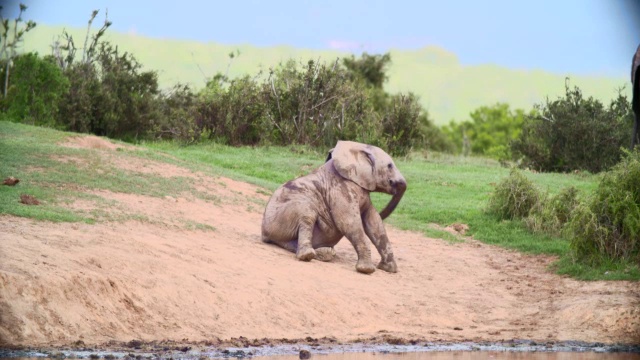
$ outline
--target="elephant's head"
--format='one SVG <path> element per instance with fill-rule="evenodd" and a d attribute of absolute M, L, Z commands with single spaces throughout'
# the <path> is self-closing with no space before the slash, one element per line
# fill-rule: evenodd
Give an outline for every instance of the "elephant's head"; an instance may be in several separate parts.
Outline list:
<path fill-rule="evenodd" d="M 383 220 L 391 214 L 400 201 L 406 189 L 406 181 L 395 165 L 391 157 L 380 148 L 370 145 L 348 141 L 338 141 L 336 147 L 330 151 L 326 161 L 333 159 L 334 167 L 341 176 L 354 182 L 363 188 L 369 191 L 378 191 L 393 195 L 393 197 L 384 209 L 379 213 Z"/>

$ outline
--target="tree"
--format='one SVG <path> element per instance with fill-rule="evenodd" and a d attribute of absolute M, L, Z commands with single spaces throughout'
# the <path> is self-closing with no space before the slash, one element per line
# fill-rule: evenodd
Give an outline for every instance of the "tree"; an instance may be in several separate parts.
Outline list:
<path fill-rule="evenodd" d="M 508 104 L 504 103 L 498 103 L 492 106 L 483 106 L 475 110 L 469 115 L 471 119 L 460 123 L 456 123 L 452 121 L 448 126 L 443 127 L 443 130 L 459 150 L 467 146 L 471 153 L 487 156 L 499 159 L 506 159 L 510 158 L 510 142 L 517 138 L 520 134 L 525 115 L 525 111 L 521 109 L 511 110 Z"/>
<path fill-rule="evenodd" d="M 391 57 L 389 53 L 382 55 L 370 55 L 364 52 L 359 59 L 352 55 L 349 57 L 343 59 L 343 64 L 352 75 L 356 78 L 364 80 L 366 83 L 375 88 L 382 89 L 385 82 L 388 78 L 386 71 L 391 62 Z"/>
<path fill-rule="evenodd" d="M 565 87 L 565 96 L 536 106 L 538 112 L 536 116 L 526 116 L 519 138 L 512 143 L 512 152 L 522 157 L 524 165 L 543 171 L 562 172 L 576 170 L 587 170 L 591 172 L 598 172 L 608 169 L 619 161 L 622 155 L 621 147 L 628 143 L 628 135 L 631 129 L 631 104 L 621 92 L 617 98 L 612 100 L 608 107 L 592 97 L 586 98 L 578 87 L 571 89 L 567 80 Z"/>
<path fill-rule="evenodd" d="M 32 29 L 36 26 L 36 23 L 30 20 L 29 19 L 23 28 L 20 24 L 23 22 L 22 17 L 23 12 L 27 10 L 27 6 L 21 3 L 19 6 L 20 11 L 18 17 L 14 19 L 13 24 L 10 23 L 9 19 L 5 19 L 2 15 L 2 6 L 0 6 L 0 23 L 2 27 L 0 37 L 0 60 L 3 64 L 4 78 L 3 97 L 6 98 L 9 85 L 10 70 L 17 53 L 18 46 L 22 43 L 24 34 Z"/>
<path fill-rule="evenodd" d="M 11 82 L 4 102 L 4 109 L 12 118 L 36 125 L 55 126 L 60 102 L 63 96 L 68 92 L 69 82 L 55 62 L 52 57 L 40 58 L 35 52 L 16 56 L 11 77 Z"/>
<path fill-rule="evenodd" d="M 108 20 L 108 13 L 105 13 L 105 18 L 102 27 L 92 36 L 90 36 L 90 31 L 93 21 L 99 13 L 99 10 L 93 10 L 87 25 L 87 32 L 85 36 L 81 62 L 83 64 L 90 64 L 94 62 L 100 40 L 107 30 L 112 24 L 112 22 Z M 62 36 L 66 44 L 61 44 L 60 40 L 57 40 L 51 45 L 53 57 L 57 60 L 58 65 L 63 69 L 66 69 L 74 63 L 77 50 L 73 37 L 64 30 Z M 90 38 L 92 42 L 88 42 Z"/>

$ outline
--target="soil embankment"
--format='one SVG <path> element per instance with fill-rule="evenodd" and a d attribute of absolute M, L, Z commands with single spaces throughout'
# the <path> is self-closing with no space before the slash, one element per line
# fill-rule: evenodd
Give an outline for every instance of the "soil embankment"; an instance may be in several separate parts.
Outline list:
<path fill-rule="evenodd" d="M 98 344 L 110 341 L 153 340 L 197 341 L 243 337 L 250 339 L 296 339 L 329 337 L 345 342 L 384 336 L 444 341 L 524 339 L 547 341 L 577 340 L 608 343 L 640 343 L 640 288 L 633 282 L 580 282 L 547 272 L 550 257 L 525 255 L 470 240 L 454 244 L 387 227 L 400 270 L 396 275 L 378 271 L 369 276 L 355 272 L 356 254 L 346 240 L 337 245 L 337 258 L 331 263 L 296 261 L 294 255 L 274 246 L 261 243 L 259 237 L 263 205 L 267 198 L 253 186 L 228 179 L 191 174 L 185 169 L 160 163 L 139 167 L 116 159 L 111 148 L 103 147 L 104 159 L 129 170 L 158 172 L 166 176 L 198 176 L 202 191 L 211 193 L 211 202 L 192 197 L 157 197 L 101 191 L 92 192 L 106 199 L 114 211 L 132 214 L 131 220 L 90 224 L 42 222 L 9 216 L 0 216 L 0 345 L 59 346 L 76 343 Z M 78 200 L 69 207 L 91 211 L 100 204 Z"/>

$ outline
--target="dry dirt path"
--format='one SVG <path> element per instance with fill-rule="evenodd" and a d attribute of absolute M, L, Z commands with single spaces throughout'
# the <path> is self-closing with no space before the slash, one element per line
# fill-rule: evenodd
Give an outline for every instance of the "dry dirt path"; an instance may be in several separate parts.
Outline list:
<path fill-rule="evenodd" d="M 581 282 L 549 273 L 546 269 L 552 258 L 526 255 L 469 240 L 455 244 L 388 227 L 399 268 L 397 275 L 378 271 L 369 276 L 355 272 L 355 252 L 346 240 L 337 245 L 337 258 L 331 263 L 296 261 L 293 254 L 259 241 L 262 208 L 258 204 L 268 199 L 253 186 L 223 178 L 211 179 L 198 174 L 205 190 L 223 201 L 207 201 L 186 197 L 159 198 L 110 192 L 93 192 L 117 205 L 118 210 L 146 216 L 147 220 L 88 224 L 51 223 L 0 215 L 0 345 L 61 346 L 81 340 L 88 345 L 110 341 L 157 340 L 195 341 L 244 336 L 250 339 L 275 338 L 333 337 L 344 342 L 383 336 L 450 341 L 528 339 L 545 341 L 578 340 L 611 343 L 640 343 L 640 288 L 635 282 Z M 171 177 L 172 170 L 185 174 L 188 170 L 156 164 L 145 169 L 156 169 Z M 215 229 L 185 230 L 185 222 L 212 225 Z M 96 204 L 79 202 L 69 206 L 89 209 Z M 105 160 L 111 158 L 105 148 Z"/>

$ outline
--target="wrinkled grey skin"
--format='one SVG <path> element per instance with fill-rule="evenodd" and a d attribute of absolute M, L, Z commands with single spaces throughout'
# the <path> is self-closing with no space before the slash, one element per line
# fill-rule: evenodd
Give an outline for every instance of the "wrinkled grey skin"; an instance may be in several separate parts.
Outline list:
<path fill-rule="evenodd" d="M 366 241 L 367 237 L 372 241 L 381 256 L 381 260 L 377 267 L 388 272 L 397 272 L 397 267 L 389 241 L 382 220 L 391 214 L 401 199 L 406 189 L 406 181 L 395 165 L 391 157 L 378 147 L 349 141 L 339 141 L 335 148 L 330 152 L 326 162 L 312 173 L 288 182 L 277 189 L 266 206 L 262 224 L 262 241 L 274 244 L 296 253 L 297 260 L 308 261 L 315 259 L 329 262 L 335 254 L 333 248 L 344 236 L 351 242 L 358 255 L 356 270 L 362 273 L 369 274 L 375 271 L 369 246 Z M 378 214 L 370 199 L 370 194 L 373 190 L 393 195 L 388 205 Z"/>

